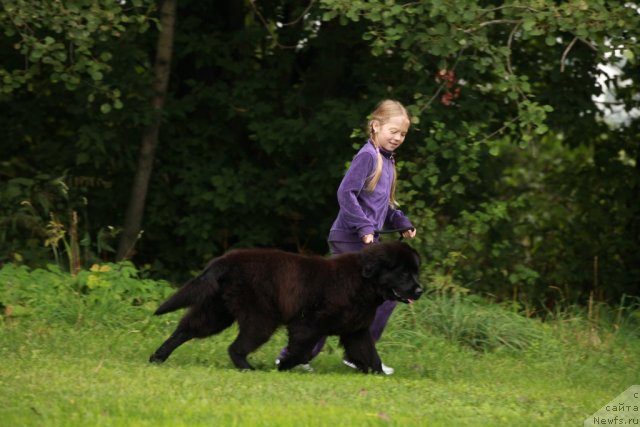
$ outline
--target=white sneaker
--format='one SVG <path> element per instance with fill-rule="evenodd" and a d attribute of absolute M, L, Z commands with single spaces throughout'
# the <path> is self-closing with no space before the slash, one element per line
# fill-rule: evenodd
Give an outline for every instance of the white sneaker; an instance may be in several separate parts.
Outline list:
<path fill-rule="evenodd" d="M 343 359 L 343 364 L 353 369 L 357 369 L 357 366 L 353 363 L 345 359 Z"/>
<path fill-rule="evenodd" d="M 312 366 L 308 363 L 304 364 L 298 365 L 299 368 L 307 372 L 314 372 L 314 370 Z"/>
<path fill-rule="evenodd" d="M 382 369 L 385 375 L 391 375 L 395 372 L 394 368 L 387 366 L 382 363 Z"/>
<path fill-rule="evenodd" d="M 384 374 L 387 375 L 391 375 L 395 372 L 394 368 L 386 366 L 387 365 L 382 364 L 382 369 Z M 353 369 L 357 369 L 357 366 L 353 363 L 345 359 L 344 358 L 343 363 L 343 364 Z"/>
<path fill-rule="evenodd" d="M 312 366 L 308 363 L 304 364 L 303 364 L 296 366 L 303 370 L 307 372 L 314 372 L 314 370 Z M 277 367 L 278 367 L 281 361 L 278 357 L 275 361 L 276 368 Z"/>

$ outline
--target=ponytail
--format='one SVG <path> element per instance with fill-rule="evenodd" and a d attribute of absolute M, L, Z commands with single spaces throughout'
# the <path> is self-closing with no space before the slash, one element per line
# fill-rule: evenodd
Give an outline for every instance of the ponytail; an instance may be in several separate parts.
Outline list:
<path fill-rule="evenodd" d="M 383 157 L 379 150 L 379 148 L 374 140 L 374 146 L 376 146 L 377 158 L 376 163 L 376 167 L 373 173 L 367 180 L 367 184 L 365 190 L 369 192 L 373 192 L 377 185 L 382 174 L 383 164 Z M 395 162 L 392 158 L 392 168 L 393 172 L 390 195 L 389 200 L 390 205 L 395 206 L 400 206 L 395 197 L 397 176 Z"/>
<path fill-rule="evenodd" d="M 381 176 L 383 167 L 383 160 L 379 145 L 377 140 L 377 136 L 372 123 L 377 120 L 380 124 L 384 124 L 389 118 L 400 115 L 405 115 L 409 121 L 411 116 L 400 102 L 392 100 L 384 100 L 378 104 L 375 110 L 371 113 L 368 128 L 369 136 L 377 152 L 376 168 L 368 180 L 365 190 L 369 192 L 373 192 L 377 185 Z M 392 157 L 393 174 L 389 199 L 390 206 L 399 206 L 395 197 L 397 176 L 395 162 Z"/>

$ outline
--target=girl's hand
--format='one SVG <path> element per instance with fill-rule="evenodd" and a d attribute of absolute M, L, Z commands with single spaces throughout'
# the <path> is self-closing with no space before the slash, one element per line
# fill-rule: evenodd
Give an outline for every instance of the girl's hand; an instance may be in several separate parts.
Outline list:
<path fill-rule="evenodd" d="M 414 227 L 413 229 L 403 232 L 402 235 L 405 238 L 410 239 L 415 237 L 416 235 L 416 230 Z"/>
<path fill-rule="evenodd" d="M 373 234 L 369 234 L 362 236 L 362 238 L 361 239 L 364 244 L 370 244 L 374 242 L 374 238 Z"/>

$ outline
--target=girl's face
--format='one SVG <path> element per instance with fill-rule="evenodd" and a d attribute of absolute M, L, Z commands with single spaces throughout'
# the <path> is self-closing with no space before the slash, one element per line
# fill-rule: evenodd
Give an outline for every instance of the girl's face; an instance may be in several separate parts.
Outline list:
<path fill-rule="evenodd" d="M 398 148 L 403 143 L 409 128 L 410 123 L 407 117 L 402 115 L 392 117 L 383 124 L 375 119 L 372 124 L 376 141 L 380 148 L 392 152 Z"/>

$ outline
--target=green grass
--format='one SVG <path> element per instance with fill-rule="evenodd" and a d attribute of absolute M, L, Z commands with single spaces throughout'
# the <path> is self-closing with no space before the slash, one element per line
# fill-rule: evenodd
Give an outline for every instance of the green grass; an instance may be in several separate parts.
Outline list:
<path fill-rule="evenodd" d="M 119 330 L 97 324 L 53 325 L 34 320 L 6 320 L 0 330 L 0 420 L 7 426 L 164 425 L 170 426 L 227 425 L 302 426 L 375 425 L 476 426 L 581 425 L 584 419 L 639 379 L 637 360 L 640 348 L 636 339 L 612 336 L 598 348 L 581 342 L 578 336 L 562 337 L 567 331 L 549 331 L 549 336 L 526 350 L 481 352 L 453 343 L 438 335 L 411 336 L 399 326 L 412 314 L 403 306 L 378 347 L 386 363 L 396 368 L 396 374 L 390 377 L 360 374 L 341 365 L 340 352 L 334 339 L 314 362 L 315 373 L 294 372 L 282 373 L 273 370 L 273 360 L 285 338 L 281 332 L 250 358 L 258 371 L 242 372 L 233 369 L 225 351 L 235 331 L 227 332 L 217 337 L 185 344 L 162 366 L 148 365 L 147 358 L 170 332 L 175 320 L 147 319 L 135 322 Z"/>
<path fill-rule="evenodd" d="M 313 362 L 315 373 L 296 371 L 284 373 L 274 371 L 274 359 L 286 341 L 282 330 L 249 358 L 258 370 L 244 373 L 233 368 L 225 350 L 235 336 L 235 327 L 218 336 L 184 344 L 162 365 L 149 365 L 147 358 L 172 332 L 181 313 L 158 317 L 151 316 L 152 310 L 166 294 L 168 284 L 137 280 L 133 271 L 112 266 L 109 271 L 85 272 L 74 280 L 60 271 L 32 271 L 6 266 L 0 272 L 0 354 L 0 425 L 5 426 L 340 426 L 380 425 L 415 426 L 575 426 L 633 384 L 640 384 L 638 306 L 615 310 L 602 306 L 594 323 L 594 314 L 575 309 L 557 313 L 547 322 L 526 318 L 503 307 L 472 298 L 433 296 L 397 309 L 378 347 L 384 361 L 397 370 L 393 376 L 364 375 L 343 366 L 336 338 L 330 338 L 324 351 Z"/>

